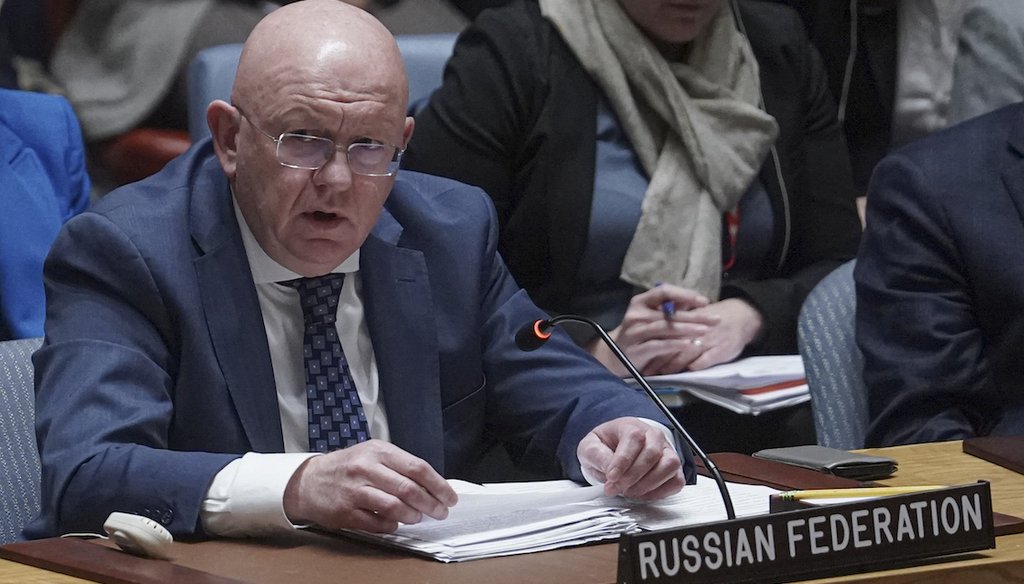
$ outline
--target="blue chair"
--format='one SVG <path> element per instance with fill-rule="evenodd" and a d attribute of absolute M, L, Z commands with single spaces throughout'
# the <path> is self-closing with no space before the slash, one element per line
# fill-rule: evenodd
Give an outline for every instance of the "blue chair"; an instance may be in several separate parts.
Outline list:
<path fill-rule="evenodd" d="M 452 53 L 458 35 L 454 33 L 439 33 L 435 34 L 399 35 L 395 37 L 404 61 L 409 82 L 409 112 L 412 116 L 425 105 L 431 95 L 442 83 L 444 68 Z"/>
<path fill-rule="evenodd" d="M 855 314 L 856 302 L 853 275 L 855 261 L 851 260 L 823 278 L 807 297 L 798 318 L 798 341 L 811 394 L 811 401 L 818 443 L 824 446 L 843 449 L 863 448 L 869 419 L 866 388 L 863 379 L 863 357 L 855 341 Z"/>
<path fill-rule="evenodd" d="M 18 540 L 23 527 L 38 514 L 40 502 L 40 463 L 34 429 L 34 391 L 31 355 L 42 343 L 41 337 L 0 342 L 0 545 Z"/>
<path fill-rule="evenodd" d="M 187 79 L 189 136 L 194 143 L 210 135 L 206 119 L 207 106 L 216 99 L 230 101 L 231 91 L 243 44 L 227 44 L 207 48 L 200 51 L 190 65 Z"/>
<path fill-rule="evenodd" d="M 189 133 L 193 143 L 209 135 L 206 119 L 206 110 L 209 103 L 216 99 L 229 100 L 232 86 L 242 48 L 242 44 L 230 44 L 207 48 L 199 52 L 190 66 L 188 78 Z M 441 83 L 445 65 L 452 52 L 457 37 L 456 33 L 397 35 L 396 40 L 404 60 L 409 80 L 409 110 L 411 114 L 418 110 Z"/>

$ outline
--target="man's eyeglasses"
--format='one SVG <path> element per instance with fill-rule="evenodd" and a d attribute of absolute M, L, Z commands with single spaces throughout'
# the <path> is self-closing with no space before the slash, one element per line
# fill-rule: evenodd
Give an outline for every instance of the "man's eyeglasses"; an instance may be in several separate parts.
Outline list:
<path fill-rule="evenodd" d="M 241 109 L 236 106 L 241 116 L 258 131 L 276 143 L 276 154 L 279 164 L 286 167 L 310 170 L 317 170 L 327 164 L 338 150 L 345 150 L 349 167 L 353 173 L 365 176 L 381 177 L 394 175 L 398 169 L 404 150 L 396 146 L 377 142 L 355 142 L 345 147 L 337 145 L 332 139 L 328 138 L 290 132 L 285 132 L 276 137 L 259 128 Z"/>

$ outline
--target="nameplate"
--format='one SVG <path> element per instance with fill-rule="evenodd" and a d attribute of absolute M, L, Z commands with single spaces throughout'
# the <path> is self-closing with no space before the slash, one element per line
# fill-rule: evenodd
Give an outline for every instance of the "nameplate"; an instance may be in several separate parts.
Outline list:
<path fill-rule="evenodd" d="M 892 567 L 901 562 L 995 547 L 990 486 L 986 481 L 973 484 L 911 494 L 876 498 L 841 504 L 812 506 L 804 509 L 658 531 L 624 535 L 620 537 L 617 581 L 621 584 L 658 583 L 745 583 L 776 582 L 834 576 Z"/>

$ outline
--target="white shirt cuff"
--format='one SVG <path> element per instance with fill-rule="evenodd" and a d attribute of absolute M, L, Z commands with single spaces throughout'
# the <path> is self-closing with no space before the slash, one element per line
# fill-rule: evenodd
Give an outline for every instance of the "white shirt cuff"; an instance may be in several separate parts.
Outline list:
<path fill-rule="evenodd" d="M 228 464 L 214 478 L 203 502 L 200 514 L 201 523 L 207 533 L 218 536 L 241 537 L 293 530 L 297 527 L 288 520 L 283 507 L 283 498 L 288 482 L 299 466 L 316 453 L 254 453 L 250 452 Z"/>

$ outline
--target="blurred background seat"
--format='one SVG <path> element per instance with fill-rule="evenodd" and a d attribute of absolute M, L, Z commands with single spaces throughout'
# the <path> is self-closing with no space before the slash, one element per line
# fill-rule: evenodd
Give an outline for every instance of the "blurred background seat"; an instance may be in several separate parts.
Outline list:
<path fill-rule="evenodd" d="M 188 80 L 189 135 L 193 142 L 209 136 L 206 120 L 206 108 L 211 101 L 218 99 L 229 101 L 232 85 L 242 48 L 242 44 L 226 44 L 201 50 L 190 65 Z M 445 64 L 450 56 L 458 33 L 396 35 L 396 40 L 403 57 L 409 79 L 409 112 L 413 113 L 426 102 L 429 97 L 441 84 Z"/>
<path fill-rule="evenodd" d="M 217 99 L 230 101 L 230 95 L 243 44 L 229 44 L 206 48 L 199 52 L 191 64 L 188 74 L 188 86 L 189 136 L 194 143 L 210 135 L 206 120 L 206 110 L 209 103 Z"/>
<path fill-rule="evenodd" d="M 0 342 L 0 545 L 19 540 L 22 527 L 37 515 L 40 502 L 40 464 L 34 429 L 34 400 L 32 354 L 42 343 L 41 337 Z"/>
<path fill-rule="evenodd" d="M 403 57 L 409 80 L 409 109 L 410 115 L 414 114 L 425 105 L 432 93 L 441 85 L 445 66 L 452 53 L 458 35 L 454 33 L 437 33 L 439 34 L 405 35 L 397 35 L 396 40 Z"/>
<path fill-rule="evenodd" d="M 90 144 L 92 163 L 91 171 L 94 181 L 108 184 L 112 187 L 142 179 L 159 170 L 169 161 L 186 150 L 191 145 L 186 131 L 149 127 L 138 127 L 120 135 Z M 42 0 L 43 10 L 43 31 L 46 38 L 47 51 L 46 58 L 50 57 L 59 39 L 73 19 L 81 0 Z"/>
<path fill-rule="evenodd" d="M 851 260 L 835 270 L 819 282 L 807 297 L 798 318 L 798 342 L 812 399 L 811 403 L 818 443 L 824 446 L 842 449 L 863 449 L 868 423 L 867 391 L 863 378 L 863 357 L 855 341 L 855 325 L 856 301 L 853 274 L 855 260 Z"/>

